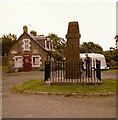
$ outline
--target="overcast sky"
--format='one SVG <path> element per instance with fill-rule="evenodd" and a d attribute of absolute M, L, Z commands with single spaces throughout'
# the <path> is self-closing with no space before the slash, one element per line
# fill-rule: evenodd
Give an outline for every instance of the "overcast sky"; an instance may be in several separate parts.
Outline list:
<path fill-rule="evenodd" d="M 42 34 L 47 35 L 50 33 L 54 33 L 63 38 L 66 40 L 65 36 L 67 33 L 68 23 L 72 21 L 78 21 L 80 30 L 81 37 L 80 42 L 82 45 L 82 42 L 87 42 L 91 41 L 100 45 L 101 45 L 104 50 L 108 50 L 111 47 L 115 47 L 115 42 L 114 38 L 116 34 L 116 0 L 54 0 L 4 0 L 0 0 L 0 38 L 4 33 L 5 35 L 10 33 L 15 34 L 16 34 L 18 38 L 23 32 L 23 31 L 22 27 L 27 24 L 29 33 L 32 30 L 36 30 L 38 34 Z"/>

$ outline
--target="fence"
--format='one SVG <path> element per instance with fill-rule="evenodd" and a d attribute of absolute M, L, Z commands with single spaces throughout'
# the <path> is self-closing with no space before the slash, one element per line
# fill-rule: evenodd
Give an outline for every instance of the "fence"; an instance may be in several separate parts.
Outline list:
<path fill-rule="evenodd" d="M 68 62 L 62 61 L 50 62 L 46 62 L 45 65 L 45 80 L 46 82 L 55 83 L 100 83 L 101 81 L 101 76 L 100 65 L 100 61 L 96 60 L 96 61 L 87 60 L 83 62 L 82 61 L 78 62 Z"/>

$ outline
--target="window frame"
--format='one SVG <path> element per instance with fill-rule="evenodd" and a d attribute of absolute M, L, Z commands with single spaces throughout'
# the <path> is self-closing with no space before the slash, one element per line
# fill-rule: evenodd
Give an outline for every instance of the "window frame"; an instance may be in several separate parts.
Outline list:
<path fill-rule="evenodd" d="M 31 44 L 30 43 L 30 39 L 24 39 L 22 40 L 23 44 L 22 45 L 23 51 L 30 51 Z M 27 49 L 26 47 L 27 45 Z M 27 44 L 26 45 L 26 43 L 27 43 Z"/>
<path fill-rule="evenodd" d="M 41 65 L 42 64 L 40 55 L 32 55 L 32 67 L 40 67 Z M 39 64 L 38 65 L 34 65 L 33 62 L 33 58 L 35 58 L 38 57 L 39 59 L 39 63 L 38 61 Z"/>
<path fill-rule="evenodd" d="M 14 66 L 15 68 L 19 68 L 23 67 L 23 56 L 18 56 L 14 56 L 13 60 L 14 58 Z M 19 67 L 16 63 L 16 61 L 17 63 L 16 58 L 20 58 L 19 57 L 22 59 L 22 62 L 20 66 Z"/>

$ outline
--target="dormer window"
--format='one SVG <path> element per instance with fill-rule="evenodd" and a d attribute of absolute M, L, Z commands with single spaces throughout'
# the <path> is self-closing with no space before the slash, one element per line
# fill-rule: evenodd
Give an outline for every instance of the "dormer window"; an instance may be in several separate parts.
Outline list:
<path fill-rule="evenodd" d="M 22 46 L 23 50 L 24 51 L 30 51 L 30 45 L 31 47 L 30 40 L 31 39 L 24 39 L 22 40 L 23 44 Z"/>

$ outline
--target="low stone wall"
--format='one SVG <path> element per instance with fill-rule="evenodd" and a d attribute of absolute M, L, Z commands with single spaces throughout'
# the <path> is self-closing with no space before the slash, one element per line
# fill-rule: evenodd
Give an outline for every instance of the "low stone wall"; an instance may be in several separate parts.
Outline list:
<path fill-rule="evenodd" d="M 51 92 L 53 93 L 49 92 L 42 92 L 34 91 L 20 90 L 21 93 L 26 93 L 33 94 L 46 95 L 58 95 L 71 96 L 110 96 L 118 94 L 116 93 L 118 92 L 111 92 L 97 93 L 70 93 L 56 92 Z"/>

